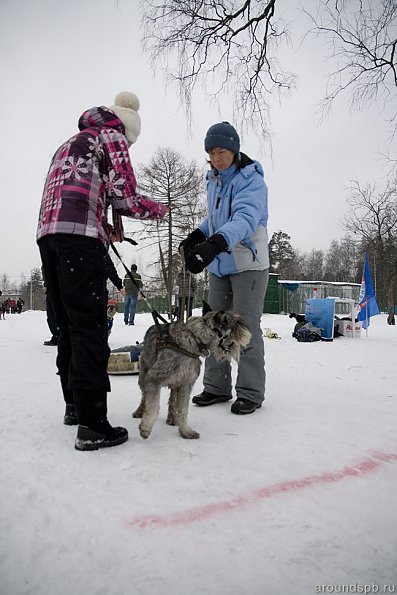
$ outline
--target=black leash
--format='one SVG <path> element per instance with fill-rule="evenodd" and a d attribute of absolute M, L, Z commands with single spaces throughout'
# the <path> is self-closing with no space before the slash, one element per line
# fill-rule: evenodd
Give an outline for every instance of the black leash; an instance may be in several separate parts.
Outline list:
<path fill-rule="evenodd" d="M 153 318 L 155 324 L 160 334 L 162 331 L 159 321 L 160 319 L 163 323 L 168 324 L 168 321 L 161 316 L 157 311 L 152 309 L 151 305 L 148 299 L 142 290 L 133 276 L 131 272 L 122 260 L 118 251 L 112 242 L 109 243 L 113 251 L 123 266 L 127 274 L 135 286 L 137 287 L 138 291 L 148 306 Z M 134 245 L 138 244 L 133 240 L 127 240 Z"/>
<path fill-rule="evenodd" d="M 158 334 L 156 344 L 157 350 L 166 349 L 172 349 L 189 357 L 195 359 L 200 359 L 199 355 L 188 351 L 180 346 L 172 340 L 169 334 L 169 329 L 170 323 L 155 310 L 153 310 L 149 301 L 130 271 L 121 258 L 118 251 L 112 242 L 109 243 L 113 251 L 123 266 L 127 274 L 148 306 L 157 329 Z M 209 354 L 208 347 L 203 344 L 197 344 L 202 356 L 208 356 Z M 138 245 L 134 240 L 128 239 L 131 244 Z M 222 337 L 220 330 L 216 329 L 218 336 Z M 161 320 L 165 325 L 160 325 L 159 320 Z M 221 348 L 225 350 L 220 342 Z"/>

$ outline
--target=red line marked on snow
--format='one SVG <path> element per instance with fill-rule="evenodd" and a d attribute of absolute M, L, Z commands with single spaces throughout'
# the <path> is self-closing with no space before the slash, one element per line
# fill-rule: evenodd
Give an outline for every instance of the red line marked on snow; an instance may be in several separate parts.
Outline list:
<path fill-rule="evenodd" d="M 146 528 L 151 527 L 165 527 L 185 525 L 206 519 L 219 513 L 223 513 L 245 507 L 259 501 L 276 495 L 294 492 L 314 485 L 332 483 L 351 477 L 363 476 L 375 471 L 386 463 L 397 461 L 397 453 L 372 452 L 371 458 L 367 458 L 350 467 L 345 467 L 340 470 L 306 477 L 263 487 L 241 496 L 226 501 L 222 501 L 167 515 L 150 515 L 134 517 L 129 520 L 128 525 L 132 527 Z"/>

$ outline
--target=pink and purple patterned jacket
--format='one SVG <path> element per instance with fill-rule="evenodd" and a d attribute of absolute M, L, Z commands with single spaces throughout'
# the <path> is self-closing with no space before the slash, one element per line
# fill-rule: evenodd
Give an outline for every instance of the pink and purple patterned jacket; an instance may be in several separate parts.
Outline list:
<path fill-rule="evenodd" d="M 136 192 L 136 180 L 130 160 L 124 125 L 111 110 L 105 107 L 94 107 L 84 112 L 78 122 L 80 132 L 61 145 L 53 157 L 46 180 L 41 203 L 37 233 L 37 241 L 49 234 L 76 234 L 100 239 L 108 247 L 111 228 L 108 222 L 108 207 L 111 206 L 115 217 L 121 221 L 121 215 L 139 219 L 162 219 L 168 211 L 164 205 Z"/>

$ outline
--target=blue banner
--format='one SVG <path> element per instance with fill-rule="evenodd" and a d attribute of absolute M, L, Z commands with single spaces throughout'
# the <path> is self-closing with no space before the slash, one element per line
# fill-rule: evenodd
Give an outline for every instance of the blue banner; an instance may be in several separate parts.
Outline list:
<path fill-rule="evenodd" d="M 359 312 L 356 319 L 363 322 L 362 326 L 365 330 L 370 323 L 370 317 L 379 314 L 380 312 L 374 289 L 369 267 L 368 252 L 366 254 L 359 299 Z"/>
<path fill-rule="evenodd" d="M 310 322 L 315 326 L 322 329 L 321 338 L 327 340 L 333 340 L 335 305 L 335 300 L 331 298 L 323 299 L 313 298 L 306 301 L 305 319 Z"/>

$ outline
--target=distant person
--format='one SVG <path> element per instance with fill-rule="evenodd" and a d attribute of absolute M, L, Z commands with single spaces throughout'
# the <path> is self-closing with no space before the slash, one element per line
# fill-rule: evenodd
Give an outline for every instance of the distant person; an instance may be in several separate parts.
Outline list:
<path fill-rule="evenodd" d="M 181 244 L 185 254 L 186 267 L 195 275 L 207 268 L 209 273 L 209 304 L 213 310 L 231 310 L 243 316 L 252 334 L 251 342 L 241 354 L 235 387 L 237 398 L 232 404 L 231 412 L 235 414 L 251 414 L 261 407 L 265 393 L 265 376 L 264 343 L 260 324 L 269 273 L 269 260 L 267 227 L 268 213 L 268 193 L 261 164 L 241 152 L 239 134 L 229 122 L 221 122 L 209 127 L 204 142 L 204 147 L 209 156 L 210 168 L 207 174 L 207 217 Z M 197 406 L 207 406 L 232 400 L 232 376 L 229 362 L 217 363 L 214 356 L 206 357 L 202 393 L 192 398 Z"/>
<path fill-rule="evenodd" d="M 5 313 L 7 312 L 8 308 L 8 299 L 1 301 L 0 318 L 5 319 Z"/>
<path fill-rule="evenodd" d="M 17 300 L 16 306 L 16 310 L 18 314 L 21 314 L 24 304 L 24 302 L 21 297 Z"/>
<path fill-rule="evenodd" d="M 123 282 L 124 287 L 125 291 L 124 312 L 124 325 L 134 325 L 134 322 L 139 291 L 143 286 L 141 275 L 137 271 L 137 265 L 132 263 L 131 268 L 131 274 L 134 280 L 134 282 L 128 274 L 125 275 Z"/>
<path fill-rule="evenodd" d="M 121 215 L 141 220 L 164 218 L 168 211 L 164 205 L 137 193 L 135 177 L 128 150 L 140 134 L 139 100 L 133 93 L 118 94 L 113 107 L 94 107 L 84 112 L 79 119 L 79 132 L 60 146 L 53 157 L 44 187 L 38 223 L 37 238 L 45 275 L 48 296 L 53 307 L 59 330 L 57 365 L 66 406 L 64 423 L 79 423 L 74 447 L 79 450 L 94 450 L 121 444 L 129 438 L 126 428 L 111 426 L 107 418 L 107 392 L 111 390 L 107 369 L 109 353 L 106 322 L 106 292 L 105 257 L 113 230 L 108 223 L 108 207 L 112 206 L 114 227 L 119 239 L 123 238 Z"/>
<path fill-rule="evenodd" d="M 176 283 L 178 287 L 178 320 L 183 320 L 182 312 L 186 311 L 188 318 L 192 316 L 193 303 L 194 297 L 197 287 L 197 283 L 196 279 L 189 271 L 185 270 L 181 270 L 177 276 Z"/>

